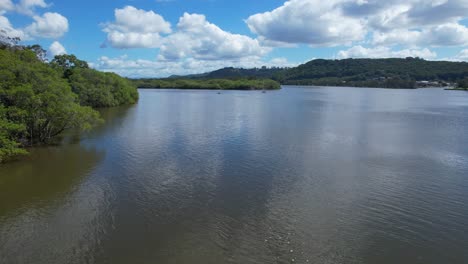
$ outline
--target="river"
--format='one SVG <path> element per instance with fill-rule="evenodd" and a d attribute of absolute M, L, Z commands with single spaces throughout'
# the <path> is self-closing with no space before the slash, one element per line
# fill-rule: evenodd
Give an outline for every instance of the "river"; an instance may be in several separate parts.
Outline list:
<path fill-rule="evenodd" d="M 222 91 L 158 90 L 141 90 L 138 105 L 102 110 L 106 123 L 89 133 L 61 145 L 35 149 L 28 158 L 0 166 L 0 263 L 118 263 L 276 263 L 451 264 L 468 263 L 468 93 L 430 89 L 406 90 L 339 88 L 284 87 L 281 91 Z"/>

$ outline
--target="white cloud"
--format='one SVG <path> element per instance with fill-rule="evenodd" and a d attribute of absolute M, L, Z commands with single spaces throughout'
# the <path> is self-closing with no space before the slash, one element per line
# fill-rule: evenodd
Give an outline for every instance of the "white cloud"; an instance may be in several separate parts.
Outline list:
<path fill-rule="evenodd" d="M 31 37 L 50 38 L 58 38 L 64 35 L 68 30 L 68 20 L 63 16 L 57 13 L 52 13 L 48 12 L 40 16 L 35 16 L 32 18 L 36 21 L 32 23 L 32 24 L 25 28 L 25 32 Z"/>
<path fill-rule="evenodd" d="M 386 32 L 374 32 L 372 43 L 376 45 L 396 45 L 419 46 L 463 46 L 468 45 L 468 28 L 462 25 L 455 23 L 449 23 L 447 24 L 443 24 L 421 30 L 407 30 L 403 29 Z"/>
<path fill-rule="evenodd" d="M 468 49 L 463 49 L 465 50 L 460 51 L 458 55 L 457 56 L 457 57 L 459 60 L 468 61 Z"/>
<path fill-rule="evenodd" d="M 356 44 L 365 39 L 366 32 L 373 35 L 372 42 L 376 45 L 391 45 L 400 44 L 410 46 L 463 46 L 468 45 L 468 29 L 459 22 L 464 19 L 468 18 L 468 0 L 462 0 L 331 0 L 327 1 L 317 0 L 288 0 L 284 5 L 269 12 L 256 14 L 248 18 L 246 22 L 252 32 L 256 34 L 267 43 L 267 41 L 294 43 L 305 43 L 320 46 L 333 46 L 352 43 Z"/>
<path fill-rule="evenodd" d="M 171 26 L 169 22 L 165 21 L 163 17 L 151 11 L 145 11 L 131 6 L 127 6 L 122 9 L 115 9 L 115 21 L 104 25 L 103 31 L 107 33 L 107 38 L 106 43 L 115 48 L 160 48 L 158 60 L 179 60 L 192 58 L 196 60 L 229 60 L 250 57 L 257 57 L 265 55 L 270 49 L 261 45 L 259 40 L 243 35 L 230 33 L 207 21 L 205 15 L 185 13 L 179 20 L 175 32 L 172 32 Z"/>
<path fill-rule="evenodd" d="M 48 7 L 48 4 L 43 0 L 21 0 L 16 6 L 16 8 L 17 12 L 28 15 L 33 16 L 36 7 L 44 8 Z"/>
<path fill-rule="evenodd" d="M 166 77 L 172 75 L 183 75 L 207 72 L 219 69 L 225 67 L 240 67 L 249 68 L 266 66 L 270 67 L 274 66 L 289 67 L 295 66 L 298 64 L 289 62 L 284 58 L 275 58 L 269 61 L 265 61 L 259 58 L 247 58 L 232 60 L 197 60 L 193 58 L 189 58 L 184 60 L 175 61 L 137 60 L 131 60 L 124 56 L 114 58 L 102 57 L 95 63 L 89 64 L 93 67 L 104 71 L 115 72 L 123 76 L 134 77 Z"/>
<path fill-rule="evenodd" d="M 414 49 L 392 50 L 391 48 L 382 46 L 378 47 L 370 48 L 366 48 L 362 46 L 355 46 L 345 50 L 339 51 L 337 57 L 338 59 L 353 58 L 397 58 L 414 57 L 418 57 L 426 59 L 433 59 L 437 58 L 437 54 L 434 52 L 426 48 L 422 49 Z"/>
<path fill-rule="evenodd" d="M 18 37 L 22 40 L 31 40 L 37 38 L 58 38 L 64 35 L 68 30 L 68 19 L 58 13 L 48 12 L 41 15 L 35 15 L 35 8 L 45 8 L 50 6 L 43 0 L 21 0 L 15 4 L 10 0 L 0 0 L 0 28 L 10 37 Z M 9 12 L 31 16 L 33 21 L 30 25 L 23 28 L 15 28 L 10 22 L 8 18 L 4 14 Z"/>
<path fill-rule="evenodd" d="M 379 30 L 407 29 L 417 27 L 423 27 L 456 22 L 464 18 L 468 12 L 468 1 L 464 0 L 385 0 L 387 1 L 375 0 L 356 1 L 350 0 L 344 2 L 340 7 L 345 15 L 349 16 L 365 18 L 369 21 L 369 27 Z"/>
<path fill-rule="evenodd" d="M 18 29 L 15 29 L 11 24 L 7 17 L 3 16 L 0 15 L 0 29 L 4 31 L 8 37 L 18 37 L 22 39 L 25 37 L 23 31 Z"/>
<path fill-rule="evenodd" d="M 107 41 L 112 47 L 119 48 L 154 48 L 161 45 L 161 34 L 171 33 L 171 26 L 169 22 L 165 21 L 163 17 L 151 11 L 147 11 L 136 8 L 132 6 L 127 6 L 123 8 L 115 10 L 115 22 L 105 24 L 103 31 L 107 33 Z"/>
<path fill-rule="evenodd" d="M 451 61 L 464 62 L 462 61 L 468 62 L 468 49 L 463 49 L 456 55 L 452 57 L 444 58 L 443 58 L 440 60 L 447 61 Z"/>
<path fill-rule="evenodd" d="M 177 31 L 165 38 L 161 47 L 160 52 L 159 59 L 164 60 L 177 60 L 183 58 L 192 58 L 200 60 L 217 60 L 234 59 L 239 58 L 261 56 L 267 53 L 270 49 L 261 46 L 258 40 L 242 35 L 234 34 L 224 31 L 217 26 L 207 21 L 204 15 L 185 13 L 180 19 L 177 27 Z"/>
<path fill-rule="evenodd" d="M 57 55 L 62 55 L 67 53 L 67 52 L 63 45 L 57 41 L 54 41 L 50 46 L 48 50 L 48 53 L 53 57 Z"/>
<path fill-rule="evenodd" d="M 9 11 L 13 10 L 14 6 L 11 0 L 0 0 L 0 15 L 1 15 L 7 12 L 8 11 Z"/>
<path fill-rule="evenodd" d="M 350 44 L 351 42 L 363 40 L 366 33 L 364 22 L 361 18 L 343 15 L 340 6 L 347 1 L 343 0 L 289 0 L 282 6 L 272 11 L 253 15 L 248 18 L 246 22 L 251 31 L 269 40 L 277 42 L 294 43 L 304 43 L 313 45 L 332 46 L 343 44 Z"/>

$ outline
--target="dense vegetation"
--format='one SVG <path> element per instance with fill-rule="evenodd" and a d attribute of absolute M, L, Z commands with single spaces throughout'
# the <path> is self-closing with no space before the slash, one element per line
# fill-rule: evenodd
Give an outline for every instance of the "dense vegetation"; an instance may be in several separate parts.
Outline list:
<path fill-rule="evenodd" d="M 199 79 L 177 79 L 170 78 L 166 79 L 139 79 L 133 80 L 134 84 L 140 88 L 165 88 L 188 89 L 208 89 L 231 90 L 251 90 L 266 89 L 264 90 L 280 89 L 280 84 L 277 82 L 270 79 Z"/>
<path fill-rule="evenodd" d="M 460 62 L 434 61 L 428 61 L 417 58 L 395 59 L 356 59 L 334 60 L 314 60 L 302 65 L 275 74 L 273 78 L 278 81 L 284 84 L 316 85 L 350 86 L 373 87 L 404 88 L 416 88 L 416 82 L 425 80 L 449 82 L 454 83 L 468 76 L 468 63 Z"/>
<path fill-rule="evenodd" d="M 50 64 L 44 61 L 42 49 L 35 45 L 35 48 L 19 46 L 9 43 L 0 41 L 0 163 L 19 154 L 26 154 L 24 147 L 40 144 L 46 144 L 51 142 L 67 130 L 86 130 L 101 122 L 98 112 L 91 107 L 112 106 L 122 104 L 134 103 L 138 96 L 136 89 L 129 81 L 114 74 L 99 72 L 88 68 L 87 64 L 73 56 L 66 55 L 58 56 Z"/>
<path fill-rule="evenodd" d="M 73 92 L 78 95 L 79 101 L 81 105 L 95 107 L 109 107 L 127 104 L 134 104 L 138 99 L 138 93 L 133 84 L 128 80 L 117 75 L 118 74 L 101 72 L 89 68 L 87 63 L 78 59 L 73 55 L 61 55 L 54 58 L 50 64 L 54 68 L 62 72 L 63 77 L 68 80 Z"/>
<path fill-rule="evenodd" d="M 188 79 L 213 78 L 270 78 L 283 84 L 298 85 L 339 86 L 373 87 L 396 88 L 415 88 L 420 86 L 422 81 L 430 81 L 442 86 L 456 83 L 468 76 L 468 63 L 462 62 L 434 61 L 427 61 L 422 59 L 409 57 L 405 59 L 359 59 L 327 60 L 321 59 L 313 60 L 305 64 L 292 68 L 263 68 L 246 69 L 224 68 L 213 72 L 196 75 L 189 75 L 183 78 Z"/>
<path fill-rule="evenodd" d="M 468 78 L 466 78 L 464 79 L 459 81 L 457 85 L 457 89 L 468 90 Z"/>

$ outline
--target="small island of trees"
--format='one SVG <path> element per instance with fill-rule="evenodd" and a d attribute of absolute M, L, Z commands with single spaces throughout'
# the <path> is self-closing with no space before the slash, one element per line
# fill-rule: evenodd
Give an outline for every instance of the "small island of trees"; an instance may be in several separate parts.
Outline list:
<path fill-rule="evenodd" d="M 165 79 L 137 79 L 133 80 L 134 84 L 139 88 L 146 88 L 167 89 L 171 88 L 176 89 L 196 89 L 219 90 L 271 90 L 280 89 L 280 83 L 270 79 L 243 78 L 223 79 L 182 79 L 169 78 Z"/>

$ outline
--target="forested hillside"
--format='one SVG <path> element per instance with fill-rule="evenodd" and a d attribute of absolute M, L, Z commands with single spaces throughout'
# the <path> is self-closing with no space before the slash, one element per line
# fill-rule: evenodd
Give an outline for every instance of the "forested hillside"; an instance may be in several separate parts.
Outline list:
<path fill-rule="evenodd" d="M 265 66 L 260 68 L 253 68 L 249 69 L 241 68 L 228 67 L 217 70 L 210 72 L 205 73 L 188 75 L 184 76 L 176 76 L 178 75 L 171 76 L 167 79 L 220 79 L 259 78 L 272 78 L 275 73 L 281 72 L 289 68 L 273 67 L 269 68 Z"/>
<path fill-rule="evenodd" d="M 86 62 L 78 60 L 74 55 L 66 55 L 58 56 L 49 63 L 44 61 L 44 52 L 39 46 L 29 47 L 18 46 L 13 42 L 1 41 L 0 46 L 0 163 L 17 155 L 26 153 L 24 148 L 33 145 L 50 143 L 65 131 L 71 129 L 86 130 L 101 122 L 99 113 L 91 107 L 104 107 L 135 103 L 138 98 L 137 90 L 129 81 L 115 74 L 99 72 L 89 68 Z"/>
<path fill-rule="evenodd" d="M 462 62 L 432 61 L 428 61 L 417 58 L 413 58 L 399 59 L 395 58 L 393 59 L 356 59 L 334 60 L 314 60 L 302 65 L 275 74 L 273 78 L 284 84 L 315 85 L 359 86 L 369 87 L 410 88 L 415 88 L 416 81 L 433 81 L 456 82 L 468 76 L 468 63 Z"/>
<path fill-rule="evenodd" d="M 282 84 L 299 85 L 342 86 L 374 87 L 393 88 L 414 88 L 418 87 L 418 82 L 427 81 L 437 84 L 441 86 L 456 83 L 468 77 L 468 63 L 464 62 L 434 61 L 428 61 L 418 58 L 409 57 L 405 59 L 392 58 L 388 59 L 355 59 L 333 60 L 317 59 L 293 68 L 267 67 L 249 69 L 229 68 L 225 68 L 211 72 L 195 75 L 190 75 L 183 77 L 178 76 L 177 79 L 198 79 L 223 78 L 234 79 L 247 78 L 251 79 L 260 78 L 270 78 Z"/>

